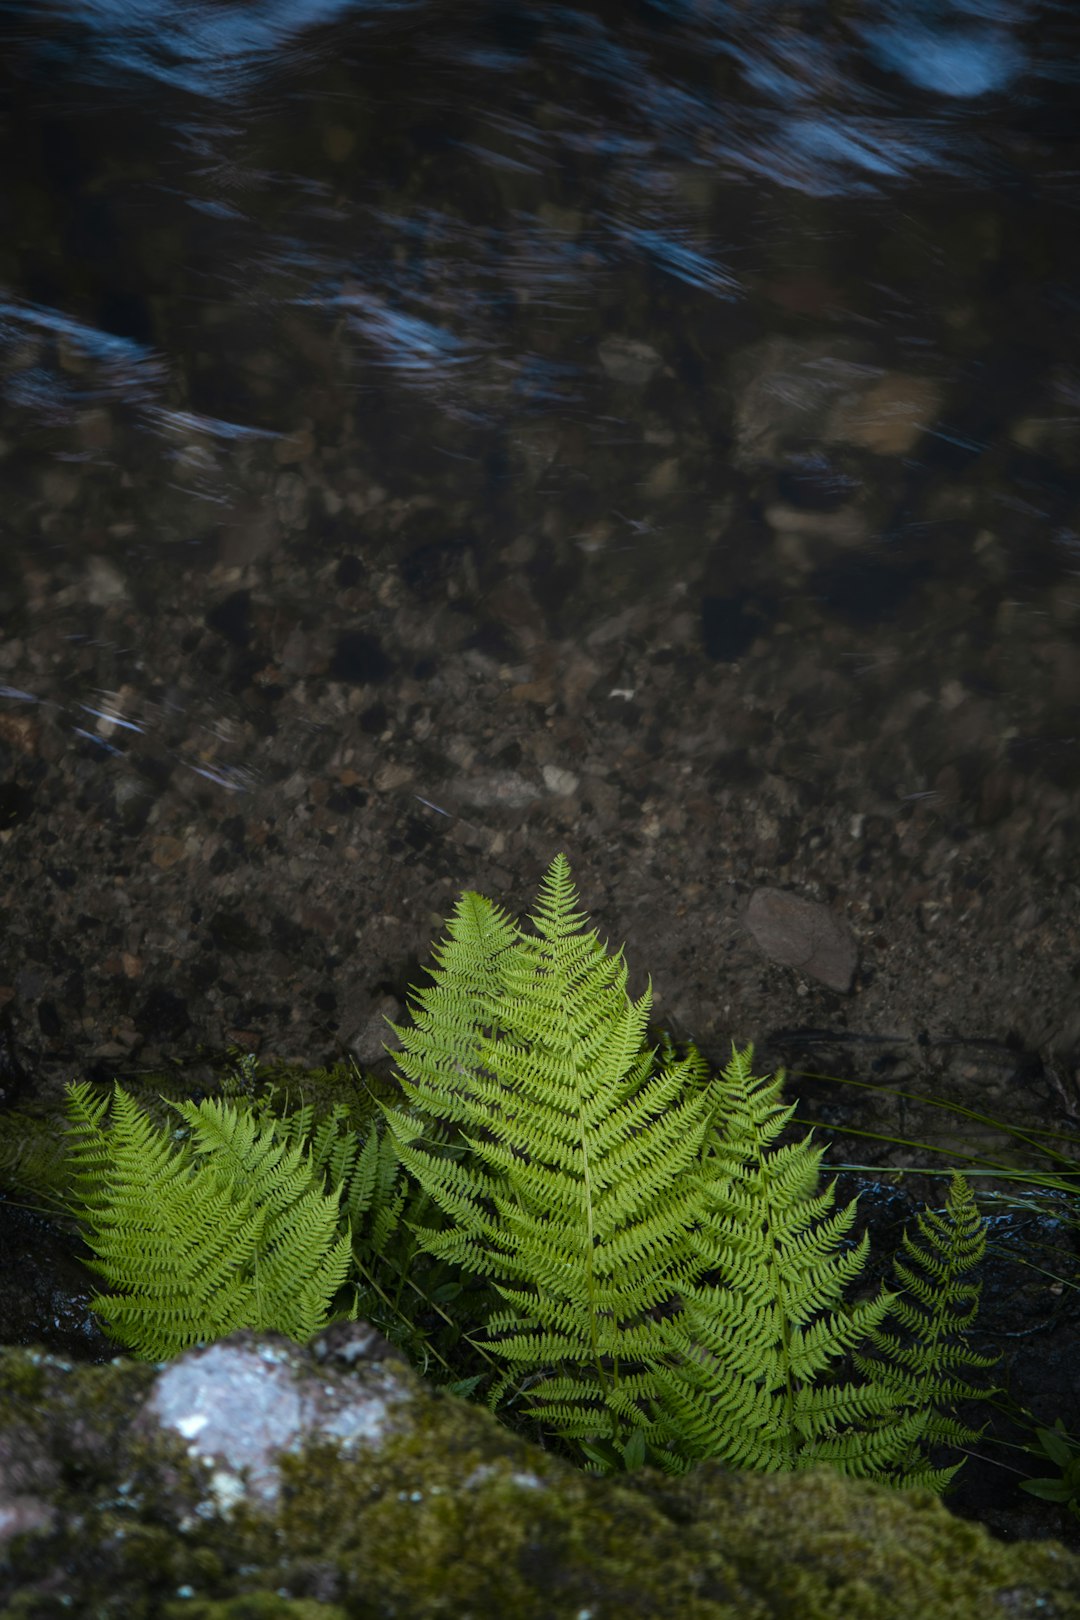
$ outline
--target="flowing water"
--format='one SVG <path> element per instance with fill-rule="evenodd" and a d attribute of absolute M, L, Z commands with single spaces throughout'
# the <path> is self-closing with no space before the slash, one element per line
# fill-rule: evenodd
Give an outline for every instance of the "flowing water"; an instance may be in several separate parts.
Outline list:
<path fill-rule="evenodd" d="M 292 1029 L 294 1050 L 349 1040 L 472 875 L 524 895 L 556 846 L 613 871 L 616 895 L 664 851 L 656 881 L 692 909 L 709 885 L 771 878 L 859 908 L 868 941 L 884 906 L 853 892 L 884 838 L 899 861 L 926 843 L 932 873 L 905 877 L 896 893 L 930 931 L 941 904 L 981 904 L 992 867 L 1025 841 L 1044 884 L 1072 883 L 1073 792 L 1080 781 L 1080 354 L 1074 240 L 1079 195 L 1077 30 L 1072 5 L 1033 0 L 504 4 L 49 2 L 0 5 L 4 194 L 0 261 L 0 858 L 8 868 L 9 930 L 0 994 L 57 1060 L 116 1062 L 155 1032 L 158 1046 Z M 986 978 L 964 1030 L 1036 1046 L 1046 1033 L 1022 984 L 994 1027 L 1001 990 Z M 757 1003 L 706 996 L 704 969 L 682 998 L 684 1028 L 748 1027 Z M 1008 896 L 993 926 L 1042 927 L 1039 901 Z M 1057 1047 L 1080 1047 L 1080 1030 L 1054 979 Z M 826 815 L 841 817 L 856 843 L 828 866 Z M 918 1024 L 879 1006 L 865 1027 Z"/>

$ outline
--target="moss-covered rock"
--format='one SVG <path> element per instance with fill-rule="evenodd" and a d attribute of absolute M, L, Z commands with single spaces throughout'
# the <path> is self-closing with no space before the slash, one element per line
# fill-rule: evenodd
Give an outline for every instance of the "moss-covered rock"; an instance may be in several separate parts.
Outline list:
<path fill-rule="evenodd" d="M 503 1429 L 487 1412 L 431 1390 L 364 1324 L 349 1324 L 302 1350 L 284 1340 L 241 1334 L 157 1368 L 125 1362 L 83 1367 L 29 1351 L 0 1351 L 0 1613 L 4 1620 L 45 1620 L 73 1613 L 96 1620 L 366 1620 L 483 1620 L 504 1616 L 519 1620 L 894 1620 L 984 1620 L 992 1614 L 1080 1620 L 1080 1560 L 1055 1543 L 1000 1544 L 979 1527 L 952 1517 L 936 1498 L 822 1475 L 738 1475 L 710 1466 L 676 1481 L 646 1472 L 616 1481 L 593 1480 Z"/>

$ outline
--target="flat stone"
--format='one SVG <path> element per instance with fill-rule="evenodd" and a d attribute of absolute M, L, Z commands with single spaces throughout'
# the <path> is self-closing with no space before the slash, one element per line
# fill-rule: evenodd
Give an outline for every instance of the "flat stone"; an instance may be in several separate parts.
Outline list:
<path fill-rule="evenodd" d="M 837 991 L 849 992 L 858 960 L 858 947 L 850 928 L 822 904 L 784 890 L 761 886 L 752 895 L 744 918 L 745 926 L 763 953 L 775 961 L 793 968 Z"/>
<path fill-rule="evenodd" d="M 909 454 L 927 429 L 932 426 L 941 409 L 942 391 L 936 381 L 929 377 L 896 372 L 886 374 L 868 386 L 845 393 L 836 403 L 829 420 L 826 436 L 829 440 L 859 445 L 877 454 L 895 456 Z"/>
<path fill-rule="evenodd" d="M 649 381 L 662 364 L 662 357 L 652 346 L 640 340 L 613 335 L 601 341 L 598 347 L 598 355 L 604 371 L 613 381 L 632 386 L 642 386 Z"/>
<path fill-rule="evenodd" d="M 558 796 L 568 796 L 576 792 L 579 782 L 579 777 L 570 771 L 551 764 L 542 766 L 542 774 L 545 785 L 552 794 Z"/>

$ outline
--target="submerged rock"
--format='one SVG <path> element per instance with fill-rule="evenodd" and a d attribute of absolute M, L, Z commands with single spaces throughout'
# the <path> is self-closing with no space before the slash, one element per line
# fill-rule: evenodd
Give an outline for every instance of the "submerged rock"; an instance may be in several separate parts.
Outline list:
<path fill-rule="evenodd" d="M 872 1613 L 876 1620 L 980 1620 L 990 1614 L 1060 1620 L 1080 1617 L 1080 1560 L 1055 1542 L 1000 1544 L 980 1527 L 955 1519 L 937 1499 L 821 1474 L 741 1475 L 708 1465 L 677 1481 L 644 1471 L 614 1480 L 593 1479 L 509 1432 L 484 1410 L 428 1388 L 368 1326 L 349 1323 L 303 1349 L 277 1337 L 243 1333 L 159 1367 L 120 1361 L 104 1366 L 75 1365 L 32 1350 L 0 1351 L 0 1609 L 7 1620 L 78 1614 L 101 1620 L 392 1620 L 634 1620 L 849 1620 Z"/>
<path fill-rule="evenodd" d="M 858 949 L 854 936 L 846 923 L 820 903 L 785 890 L 761 886 L 752 893 L 745 915 L 745 926 L 762 952 L 781 964 L 792 967 L 841 993 L 849 992 L 858 962 Z"/>

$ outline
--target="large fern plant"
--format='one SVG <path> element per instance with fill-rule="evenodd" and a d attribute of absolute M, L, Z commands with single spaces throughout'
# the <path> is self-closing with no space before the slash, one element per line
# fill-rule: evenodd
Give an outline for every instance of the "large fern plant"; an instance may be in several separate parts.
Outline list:
<path fill-rule="evenodd" d="M 531 934 L 478 894 L 463 896 L 436 957 L 432 987 L 418 991 L 397 1059 L 410 1110 L 386 1113 L 403 1162 L 451 1224 L 417 1233 L 425 1248 L 492 1282 L 502 1303 L 488 1318 L 481 1342 L 509 1365 L 492 1398 L 514 1389 L 530 1414 L 580 1448 L 596 1467 L 649 1458 L 674 1471 L 708 1455 L 742 1467 L 797 1469 L 826 1463 L 850 1473 L 935 1484 L 921 1442 L 946 1438 L 928 1414 L 954 1393 L 936 1331 L 924 1333 L 918 1379 L 897 1370 L 881 1325 L 897 1301 L 885 1291 L 854 1305 L 844 1298 L 868 1259 L 868 1239 L 852 1242 L 856 1206 L 835 1210 L 833 1189 L 819 1187 L 820 1151 L 807 1140 L 777 1145 L 791 1112 L 779 1102 L 780 1082 L 754 1078 L 748 1049 L 711 1078 L 696 1053 L 681 1061 L 646 1044 L 650 995 L 631 1001 L 622 953 L 609 954 L 581 917 L 566 858 L 559 856 L 544 878 Z M 940 1265 L 954 1279 L 975 1261 L 975 1248 L 945 1244 Z M 840 1376 L 845 1361 L 864 1340 L 880 1353 Z"/>

